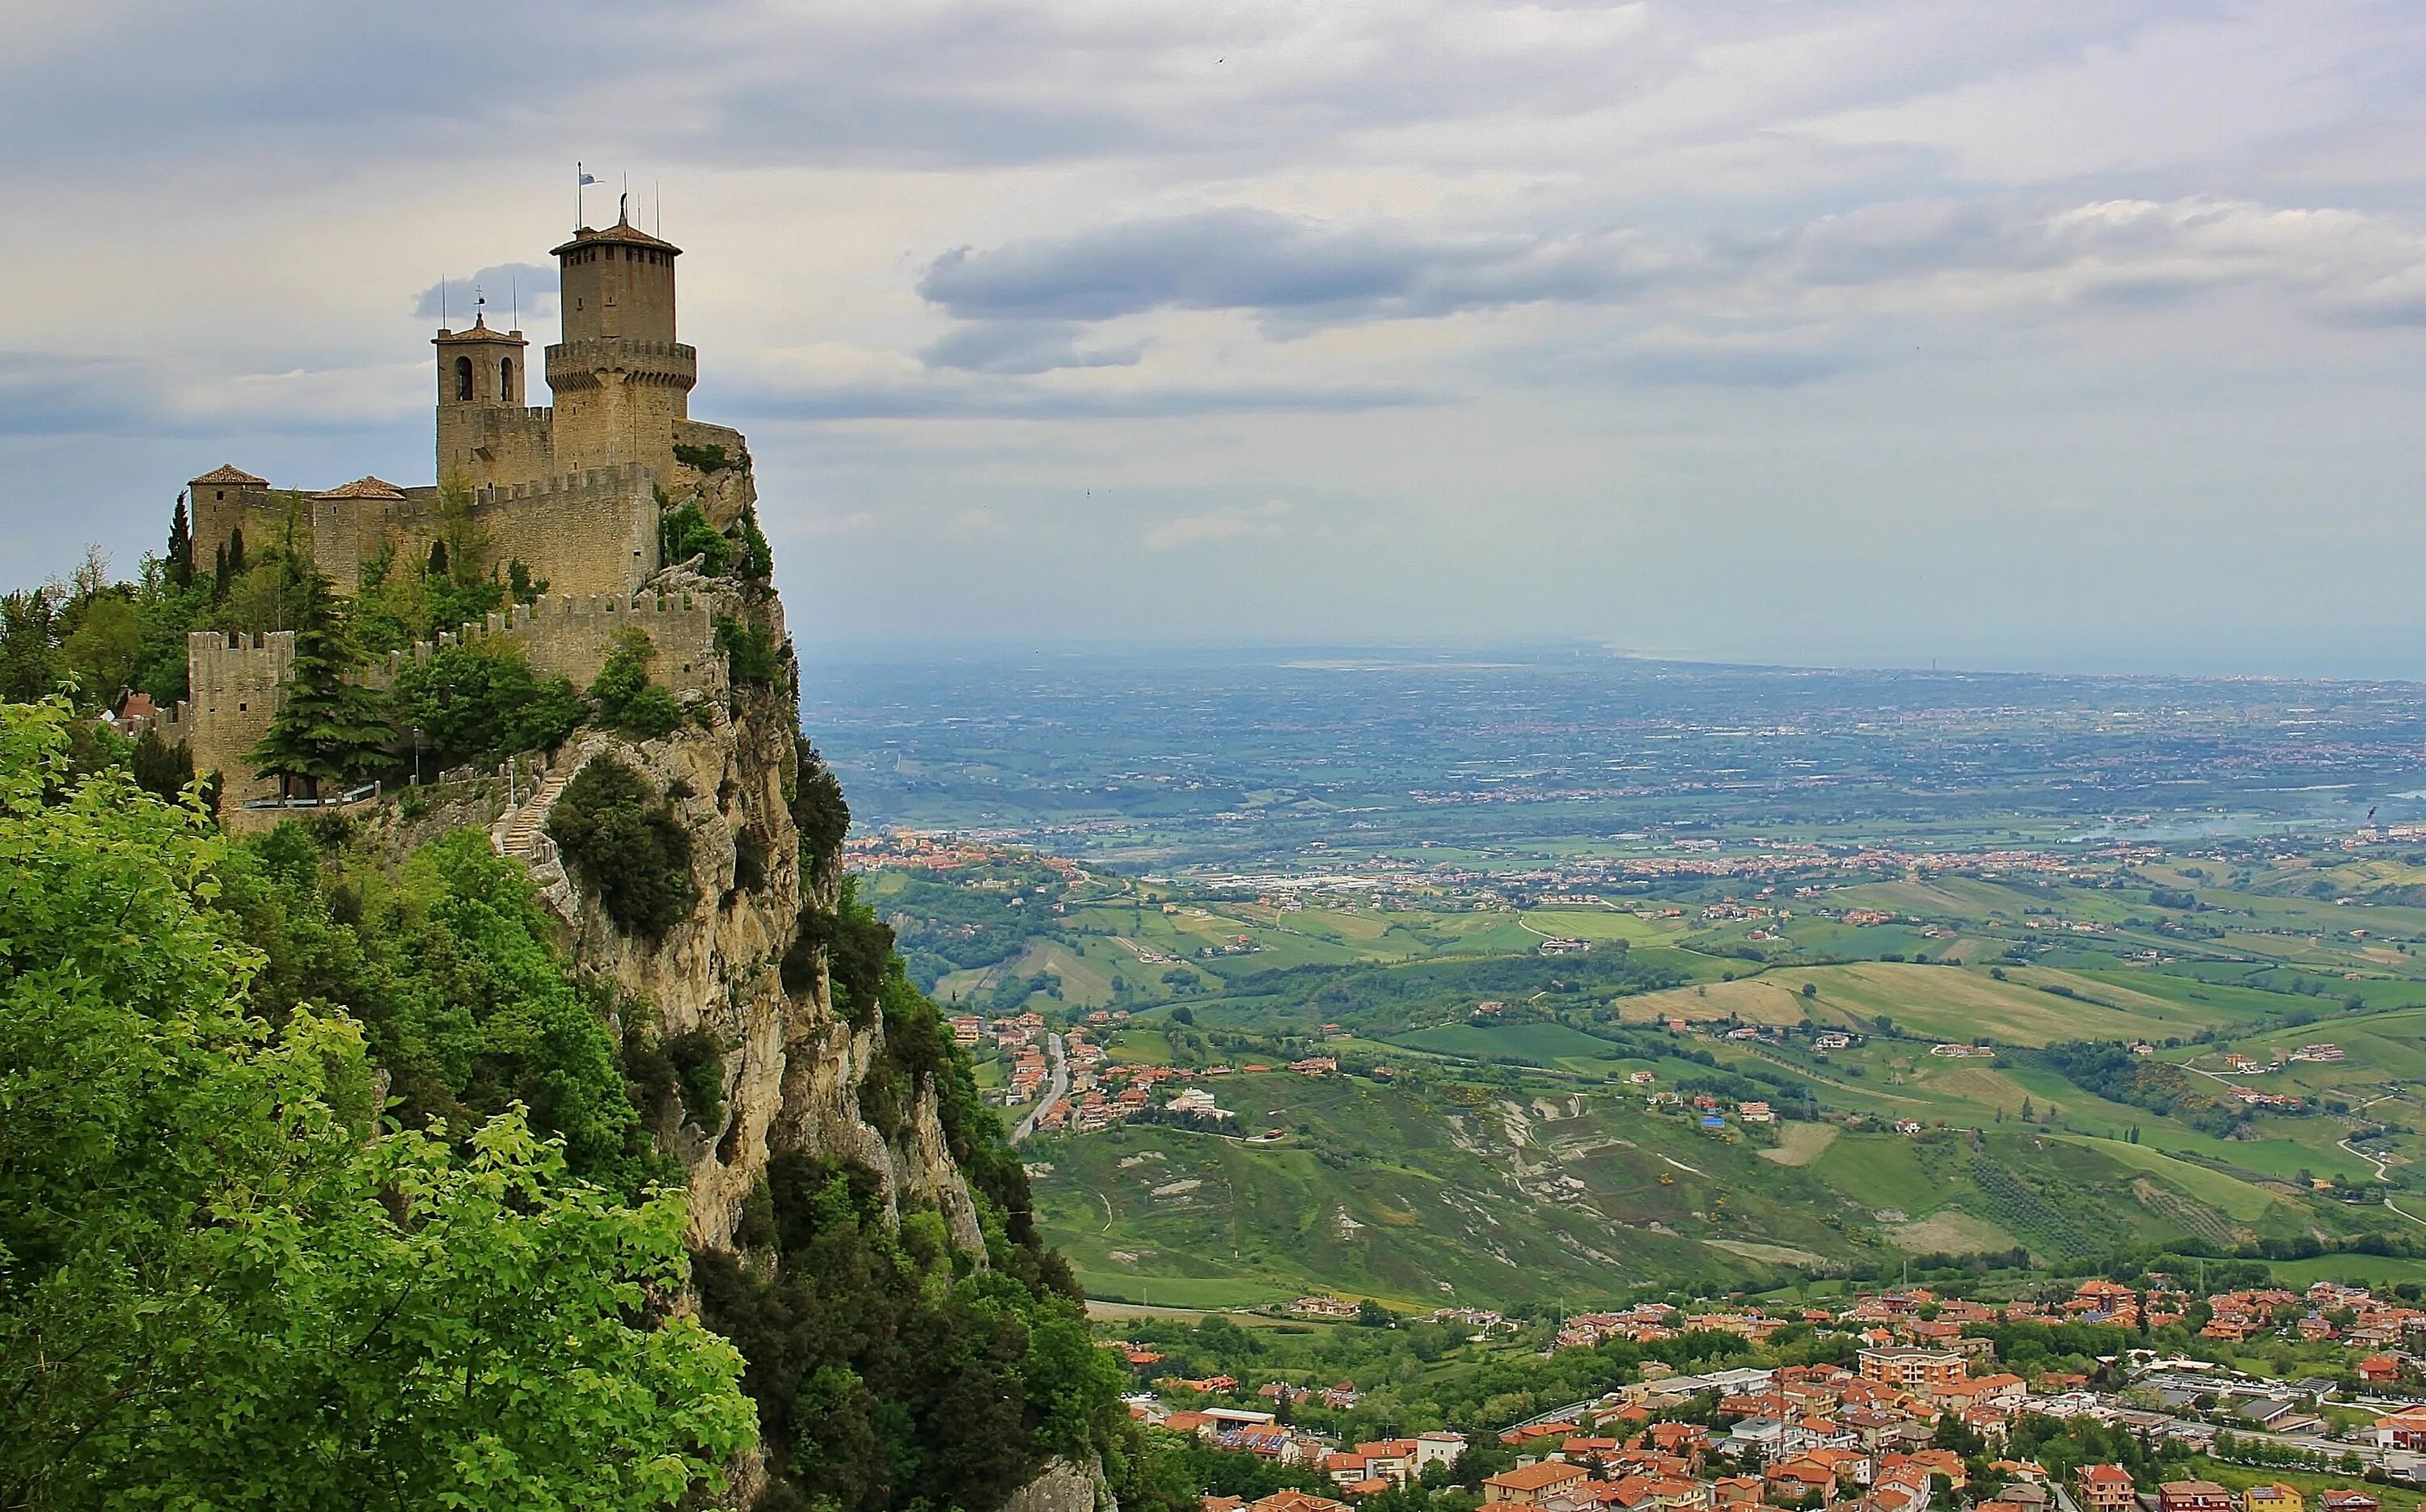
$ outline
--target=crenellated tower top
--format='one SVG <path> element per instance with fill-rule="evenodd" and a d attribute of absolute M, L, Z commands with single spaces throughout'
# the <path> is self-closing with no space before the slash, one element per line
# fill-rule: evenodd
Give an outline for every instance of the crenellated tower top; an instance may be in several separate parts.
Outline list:
<path fill-rule="evenodd" d="M 620 221 L 602 231 L 585 227 L 553 251 L 559 261 L 562 340 L 546 351 L 547 378 L 556 399 L 552 440 L 557 464 L 568 470 L 632 461 L 671 472 L 674 427 L 687 420 L 687 394 L 696 382 L 696 353 L 677 340 L 674 264 L 681 249 Z"/>

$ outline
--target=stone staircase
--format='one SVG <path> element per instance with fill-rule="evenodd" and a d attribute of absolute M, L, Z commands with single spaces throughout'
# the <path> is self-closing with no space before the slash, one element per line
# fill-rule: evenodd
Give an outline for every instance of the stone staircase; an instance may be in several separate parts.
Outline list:
<path fill-rule="evenodd" d="M 522 861 L 549 906 L 569 923 L 574 918 L 575 894 L 556 844 L 544 828 L 554 804 L 578 771 L 581 764 L 576 761 L 542 776 L 533 791 L 516 807 L 507 812 L 491 830 L 492 844 L 498 854 Z"/>

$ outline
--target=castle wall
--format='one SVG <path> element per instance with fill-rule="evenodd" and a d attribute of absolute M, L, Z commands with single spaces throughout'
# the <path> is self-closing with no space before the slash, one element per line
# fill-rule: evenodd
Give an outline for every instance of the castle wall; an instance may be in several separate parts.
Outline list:
<path fill-rule="evenodd" d="M 721 703 L 731 693 L 726 658 L 715 648 L 713 612 L 705 601 L 680 594 L 641 596 L 637 603 L 621 594 L 549 595 L 529 605 L 520 604 L 370 664 L 362 680 L 372 687 L 390 688 L 406 665 L 430 658 L 440 649 L 486 635 L 518 642 L 536 673 L 565 677 L 584 690 L 595 680 L 621 632 L 637 627 L 655 645 L 650 679 L 680 695 L 699 694 Z M 191 694 L 160 719 L 161 739 L 188 748 L 197 774 L 222 776 L 222 809 L 234 811 L 250 799 L 277 796 L 277 782 L 255 776 L 250 757 L 281 706 L 293 658 L 294 632 L 237 635 L 198 631 L 187 638 Z"/>
<path fill-rule="evenodd" d="M 558 472 L 554 458 L 551 410 L 543 407 L 440 405 L 437 413 L 437 477 L 462 480 L 477 488 L 548 476 Z"/>
<path fill-rule="evenodd" d="M 189 493 L 189 514 L 197 571 L 213 571 L 218 549 L 230 543 L 234 532 L 241 526 L 249 555 L 278 539 L 283 523 L 283 508 L 267 488 L 241 487 L 198 487 Z"/>
<path fill-rule="evenodd" d="M 383 507 L 380 501 L 307 499 L 304 504 L 312 555 L 319 569 L 342 593 L 350 595 L 359 584 L 362 565 L 367 555 L 375 555 L 384 538 L 377 512 Z M 251 550 L 252 533 L 248 529 L 248 551 Z M 391 502 L 384 508 L 395 508 Z"/>
<path fill-rule="evenodd" d="M 562 331 L 567 341 L 622 337 L 639 342 L 672 343 L 677 330 L 674 249 L 598 240 L 570 250 L 560 258 L 559 307 Z"/>
<path fill-rule="evenodd" d="M 547 594 L 530 605 L 518 604 L 407 651 L 396 652 L 367 670 L 365 681 L 386 688 L 408 663 L 427 659 L 440 649 L 481 636 L 502 636 L 520 643 L 536 673 L 565 677 L 584 690 L 597 677 L 617 637 L 624 629 L 637 628 L 647 635 L 658 651 L 649 669 L 651 680 L 679 694 L 699 693 L 720 699 L 729 692 L 726 660 L 715 648 L 713 614 L 706 603 L 686 594 L 642 594 L 636 603 L 618 594 Z"/>
<path fill-rule="evenodd" d="M 248 756 L 265 735 L 280 703 L 293 657 L 294 632 L 281 631 L 246 635 L 197 631 L 188 635 L 189 695 L 163 723 L 162 739 L 187 745 L 197 775 L 221 774 L 223 805 L 233 808 L 249 798 L 276 796 L 276 782 L 256 778 Z"/>
<path fill-rule="evenodd" d="M 654 475 L 642 466 L 609 466 L 540 482 L 480 490 L 475 495 L 477 515 L 489 537 L 492 559 L 501 566 L 517 557 L 547 582 L 550 594 L 630 594 L 657 571 L 657 509 Z"/>

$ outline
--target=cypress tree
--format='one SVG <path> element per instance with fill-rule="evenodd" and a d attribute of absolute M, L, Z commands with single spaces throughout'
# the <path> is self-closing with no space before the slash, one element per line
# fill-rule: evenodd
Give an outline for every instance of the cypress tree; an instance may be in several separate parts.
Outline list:
<path fill-rule="evenodd" d="M 186 492 L 181 491 L 177 498 L 169 538 L 165 567 L 170 583 L 181 589 L 189 587 L 194 576 L 193 547 Z"/>
<path fill-rule="evenodd" d="M 244 537 L 241 525 L 231 528 L 230 539 L 226 548 L 228 570 L 231 576 L 243 571 L 246 568 Z"/>
<path fill-rule="evenodd" d="M 296 781 L 303 783 L 307 796 L 318 797 L 321 784 L 368 776 L 383 767 L 394 734 L 381 694 L 349 680 L 363 664 L 345 605 L 335 598 L 331 581 L 315 571 L 302 575 L 294 652 L 282 705 L 250 758 L 263 775 L 279 778 L 282 796 L 290 796 Z"/>

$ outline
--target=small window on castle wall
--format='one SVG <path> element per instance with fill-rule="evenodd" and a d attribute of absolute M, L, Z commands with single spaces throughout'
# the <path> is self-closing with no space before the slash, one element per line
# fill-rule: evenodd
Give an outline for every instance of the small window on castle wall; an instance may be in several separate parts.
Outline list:
<path fill-rule="evenodd" d="M 455 363 L 456 397 L 458 401 L 470 401 L 473 396 L 473 368 L 469 357 L 458 357 Z"/>
<path fill-rule="evenodd" d="M 513 361 L 509 358 L 501 360 L 499 368 L 501 402 L 511 402 L 513 395 Z"/>

